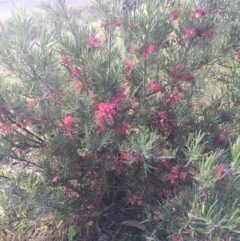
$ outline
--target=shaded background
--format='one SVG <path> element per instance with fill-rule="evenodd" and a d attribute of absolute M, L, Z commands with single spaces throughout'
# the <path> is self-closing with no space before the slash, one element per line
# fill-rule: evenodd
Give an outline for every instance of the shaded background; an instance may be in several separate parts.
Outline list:
<path fill-rule="evenodd" d="M 12 4 L 11 0 L 0 0 L 0 19 L 5 19 L 10 16 L 14 8 L 13 4 Z M 25 4 L 27 11 L 36 9 L 37 3 L 40 1 L 36 0 L 26 0 L 26 6 Z M 73 5 L 89 3 L 92 2 L 89 0 L 66 0 L 67 4 L 69 5 Z M 56 0 L 50 0 L 50 2 L 54 2 Z M 49 0 L 45 0 L 48 2 L 49 2 Z M 19 2 L 21 2 L 20 0 Z"/>

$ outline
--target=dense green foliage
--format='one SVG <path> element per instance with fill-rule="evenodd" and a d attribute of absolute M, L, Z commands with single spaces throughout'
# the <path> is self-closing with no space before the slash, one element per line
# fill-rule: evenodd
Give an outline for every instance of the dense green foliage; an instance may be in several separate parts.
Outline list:
<path fill-rule="evenodd" d="M 99 12 L 99 21 L 92 23 L 80 20 L 74 9 L 68 9 L 64 0 L 59 0 L 52 4 L 42 3 L 43 14 L 31 15 L 20 9 L 7 21 L 0 23 L 0 65 L 6 75 L 2 77 L 0 93 L 0 168 L 0 216 L 0 235 L 7 240 L 13 239 L 44 240 L 131 240 L 216 241 L 239 240 L 240 232 L 240 140 L 239 136 L 240 70 L 240 32 L 239 19 L 240 1 L 223 0 L 179 1 L 148 0 L 142 1 L 120 0 L 111 1 L 97 0 L 96 7 Z"/>

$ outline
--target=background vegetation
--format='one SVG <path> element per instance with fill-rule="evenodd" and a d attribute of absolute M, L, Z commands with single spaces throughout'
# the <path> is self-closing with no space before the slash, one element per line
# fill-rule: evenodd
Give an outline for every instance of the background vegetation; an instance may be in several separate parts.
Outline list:
<path fill-rule="evenodd" d="M 89 11 L 68 8 L 64 0 L 59 0 L 50 4 L 41 2 L 42 13 L 27 14 L 22 7 L 8 20 L 0 23 L 0 64 L 3 71 L 0 93 L 0 167 L 0 234 L 3 240 L 99 240 L 135 240 L 172 241 L 199 240 L 224 241 L 239 240 L 240 217 L 239 212 L 240 174 L 239 103 L 240 102 L 239 69 L 240 54 L 239 1 L 224 0 L 180 1 L 143 1 L 119 0 L 111 1 L 97 0 L 94 7 L 88 6 Z"/>

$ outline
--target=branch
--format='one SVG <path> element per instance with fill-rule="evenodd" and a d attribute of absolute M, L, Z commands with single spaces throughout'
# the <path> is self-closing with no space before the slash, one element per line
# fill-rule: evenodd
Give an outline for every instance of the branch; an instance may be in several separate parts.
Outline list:
<path fill-rule="evenodd" d="M 23 130 L 30 135 L 34 137 L 40 141 L 41 142 L 38 144 L 42 143 L 46 142 L 41 138 L 37 136 L 36 135 L 25 128 L 22 128 L 20 124 L 16 123 L 9 115 L 13 115 L 9 112 L 6 112 L 6 115 L 9 120 L 18 127 Z"/>

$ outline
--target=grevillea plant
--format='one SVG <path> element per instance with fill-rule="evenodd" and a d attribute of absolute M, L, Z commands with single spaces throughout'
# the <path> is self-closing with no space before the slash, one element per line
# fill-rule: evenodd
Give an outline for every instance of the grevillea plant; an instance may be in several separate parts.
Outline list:
<path fill-rule="evenodd" d="M 95 5 L 99 13 L 99 21 L 92 23 L 81 21 L 72 9 L 68 9 L 64 0 L 58 0 L 54 5 L 40 4 L 45 12 L 37 17 L 21 11 L 5 22 L 1 23 L 0 50 L 0 65 L 10 73 L 3 78 L 0 96 L 1 164 L 3 168 L 0 205 L 3 211 L 3 236 L 10 230 L 20 235 L 25 232 L 33 222 L 49 219 L 73 219 L 75 240 L 220 240 L 238 240 L 240 223 L 239 208 L 239 194 L 240 176 L 238 139 L 240 90 L 239 80 L 240 54 L 240 31 L 238 17 L 240 2 L 227 0 L 177 1 L 149 0 L 143 1 L 119 0 L 111 1 L 97 0 Z M 13 202 L 18 203 L 17 209 Z"/>

